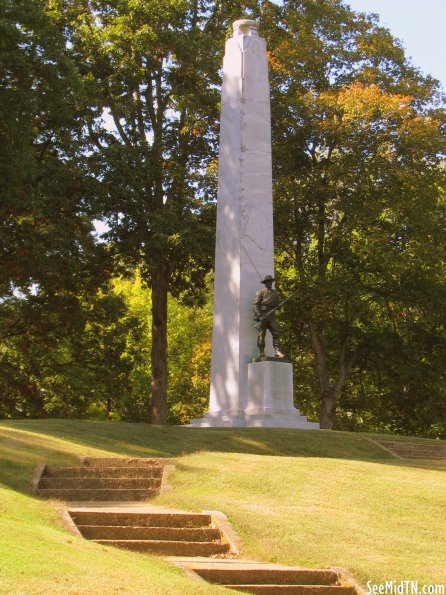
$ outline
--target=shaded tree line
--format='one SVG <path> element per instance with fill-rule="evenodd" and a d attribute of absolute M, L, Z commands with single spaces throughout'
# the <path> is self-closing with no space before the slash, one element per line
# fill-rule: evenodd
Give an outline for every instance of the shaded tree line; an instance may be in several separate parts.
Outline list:
<path fill-rule="evenodd" d="M 304 413 L 321 420 L 322 426 L 442 435 L 446 434 L 445 356 L 445 189 L 446 113 L 438 82 L 422 73 L 408 61 L 401 46 L 374 16 L 355 13 L 339 0 L 288 0 L 282 8 L 271 2 L 166 1 L 0 0 L 0 119 L 0 338 L 0 416 L 100 416 L 110 419 L 181 423 L 200 415 L 207 406 L 210 347 L 211 294 L 209 276 L 212 267 L 218 145 L 220 67 L 224 42 L 233 21 L 244 14 L 258 19 L 269 50 L 272 108 L 276 258 L 276 274 L 282 293 L 298 292 L 280 314 L 284 345 L 295 363 L 296 400 Z M 93 231 L 97 220 L 107 226 L 101 238 Z"/>

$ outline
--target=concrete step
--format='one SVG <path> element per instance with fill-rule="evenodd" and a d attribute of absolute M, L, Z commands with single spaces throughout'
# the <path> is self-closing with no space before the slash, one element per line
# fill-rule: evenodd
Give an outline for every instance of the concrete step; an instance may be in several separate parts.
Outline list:
<path fill-rule="evenodd" d="M 412 452 L 410 451 L 398 451 L 395 449 L 391 449 L 397 454 L 403 457 L 408 459 L 431 460 L 442 460 L 446 459 L 446 454 L 432 453 L 421 453 L 417 451 Z"/>
<path fill-rule="evenodd" d="M 217 565 L 212 566 L 214 567 L 194 568 L 192 569 L 205 580 L 209 582 L 221 584 L 276 584 L 305 585 L 312 586 L 316 585 L 330 586 L 338 584 L 338 576 L 336 572 L 330 570 L 289 568 L 283 567 L 270 567 L 258 565 L 251 567 L 232 567 Z"/>
<path fill-rule="evenodd" d="M 145 490 L 149 489 L 153 490 L 159 488 L 161 484 L 161 478 L 147 478 L 81 478 L 59 477 L 42 477 L 37 488 L 42 489 L 90 490 L 117 489 L 126 489 L 131 490 L 136 489 L 141 490 Z"/>
<path fill-rule="evenodd" d="M 440 456 L 445 457 L 446 455 L 446 450 L 433 448 L 431 449 L 423 447 L 424 448 L 406 448 L 402 449 L 397 447 L 394 447 L 394 449 L 397 449 L 403 452 L 408 452 L 424 454 Z"/>
<path fill-rule="evenodd" d="M 280 595 L 284 594 L 289 595 L 356 595 L 356 591 L 353 587 L 337 586 L 315 585 L 299 585 L 267 584 L 263 585 L 257 584 L 225 584 L 225 587 L 245 593 L 265 595 Z"/>
<path fill-rule="evenodd" d="M 442 459 L 446 458 L 446 445 L 441 443 L 439 444 L 424 444 L 405 442 L 396 442 L 381 440 L 377 440 L 378 443 L 397 454 L 406 458 L 423 459 Z"/>
<path fill-rule="evenodd" d="M 141 467 L 162 466 L 169 463 L 169 459 L 151 458 L 125 458 L 109 457 L 98 458 L 84 457 L 83 462 L 84 466 L 91 467 Z"/>
<path fill-rule="evenodd" d="M 155 527 L 119 526 L 91 525 L 77 525 L 78 529 L 85 538 L 95 540 L 155 540 L 199 542 L 208 542 L 219 541 L 222 537 L 219 529 L 210 527 L 198 528 Z"/>
<path fill-rule="evenodd" d="M 237 591 L 256 594 L 275 595 L 281 595 L 282 593 L 300 595 L 357 595 L 356 587 L 341 573 L 336 570 L 326 569 L 311 569 L 255 562 L 246 560 L 201 559 L 171 558 L 170 561 L 186 569 L 195 573 L 208 582 L 230 588 Z"/>
<path fill-rule="evenodd" d="M 169 513 L 121 512 L 81 511 L 69 511 L 70 516 L 77 525 L 127 526 L 144 527 L 171 527 L 182 528 L 205 527 L 211 525 L 211 516 L 207 514 L 195 513 Z"/>
<path fill-rule="evenodd" d="M 154 540 L 93 540 L 97 543 L 104 545 L 126 549 L 134 551 L 154 553 L 159 555 L 176 556 L 210 556 L 227 553 L 230 548 L 229 544 L 217 542 L 176 541 Z"/>
<path fill-rule="evenodd" d="M 446 445 L 442 440 L 437 443 L 427 443 L 409 442 L 395 441 L 379 440 L 380 443 L 393 447 L 404 448 L 410 448 L 430 450 L 441 450 L 446 451 Z"/>
<path fill-rule="evenodd" d="M 121 502 L 141 501 L 145 500 L 150 496 L 158 493 L 158 489 L 154 488 L 148 488 L 144 489 L 38 489 L 36 493 L 43 498 L 51 498 L 73 502 L 97 501 L 106 502 L 106 501 Z"/>
<path fill-rule="evenodd" d="M 113 467 L 46 467 L 43 477 L 49 477 L 60 478 L 64 477 L 77 478 L 111 478 L 115 477 L 122 478 L 147 478 L 151 477 L 156 478 L 161 478 L 163 473 L 163 467 L 158 465 L 143 467 L 122 467 L 124 466 Z"/>

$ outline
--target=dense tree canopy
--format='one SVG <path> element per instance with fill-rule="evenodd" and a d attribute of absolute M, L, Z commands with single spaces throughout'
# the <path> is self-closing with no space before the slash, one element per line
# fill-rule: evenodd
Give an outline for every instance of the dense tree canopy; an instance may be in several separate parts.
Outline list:
<path fill-rule="evenodd" d="M 446 400 L 443 362 L 446 346 L 444 299 L 446 113 L 437 82 L 410 65 L 399 42 L 375 18 L 354 12 L 340 0 L 287 0 L 282 7 L 267 1 L 170 0 L 161 3 L 142 0 L 0 0 L 0 122 L 0 254 L 1 416 L 66 415 L 103 415 L 109 418 L 181 422 L 201 414 L 207 403 L 210 345 L 211 293 L 206 275 L 212 266 L 218 130 L 220 67 L 225 39 L 232 21 L 244 15 L 260 19 L 261 35 L 267 39 L 271 81 L 277 276 L 283 293 L 298 291 L 281 313 L 284 342 L 295 364 L 296 397 L 303 412 L 321 419 L 323 427 L 353 427 L 439 435 L 446 432 Z M 108 227 L 100 242 L 93 233 L 93 219 L 101 219 Z"/>
<path fill-rule="evenodd" d="M 380 362 L 379 369 L 405 357 L 401 350 L 412 321 L 419 326 L 429 325 L 432 344 L 444 345 L 444 333 L 439 312 L 444 313 L 442 297 L 444 280 L 444 207 L 442 190 L 445 184 L 443 161 L 446 153 L 445 112 L 440 108 L 437 83 L 410 66 L 397 42 L 374 19 L 355 14 L 337 2 L 311 2 L 287 3 L 282 17 L 286 24 L 277 31 L 271 60 L 275 101 L 274 129 L 276 153 L 276 231 L 284 277 L 294 289 L 299 287 L 300 309 L 290 305 L 289 318 L 305 325 L 315 358 L 321 394 L 320 420 L 323 427 L 333 428 L 337 400 L 351 371 L 359 372 Z M 413 291 L 417 283 L 435 299 L 433 303 L 424 302 L 429 318 L 425 320 Z M 393 369 L 401 384 L 405 384 L 409 376 Z M 395 324 L 403 311 L 404 324 Z M 438 321 L 433 331 L 431 315 Z"/>
<path fill-rule="evenodd" d="M 204 19 L 202 3 L 186 1 L 149 2 L 145 1 L 101 2 L 56 2 L 61 15 L 66 15 L 66 30 L 72 48 L 71 56 L 76 65 L 86 92 L 89 112 L 86 121 L 91 169 L 104 185 L 102 214 L 110 227 L 108 238 L 112 241 L 122 263 L 127 267 L 139 266 L 145 281 L 152 287 L 152 422 L 165 423 L 167 416 L 167 293 L 178 295 L 185 291 L 195 295 L 196 288 L 204 283 L 204 275 L 211 263 L 212 228 L 206 204 L 213 195 L 213 179 L 207 176 L 207 167 L 215 155 L 218 90 L 218 66 L 221 50 L 221 30 L 216 39 L 217 14 L 208 14 Z M 112 127 L 107 127 L 104 117 L 111 119 Z M 210 10 L 217 13 L 219 8 L 210 5 Z"/>
<path fill-rule="evenodd" d="M 0 148 L 0 284 L 1 390 L 7 411 L 31 415 L 42 413 L 42 400 L 35 374 L 42 374 L 40 355 L 56 348 L 65 338 L 82 330 L 82 300 L 95 293 L 108 274 L 106 247 L 97 244 L 91 232 L 95 206 L 95 192 L 89 175 L 84 166 L 84 149 L 81 140 L 83 106 L 75 72 L 66 47 L 66 38 L 46 3 L 38 0 L 22 1 L 1 0 L 0 29 Z"/>

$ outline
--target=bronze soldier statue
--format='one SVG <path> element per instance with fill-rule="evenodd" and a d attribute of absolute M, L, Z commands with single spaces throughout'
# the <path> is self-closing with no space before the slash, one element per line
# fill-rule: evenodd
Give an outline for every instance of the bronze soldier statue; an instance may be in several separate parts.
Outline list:
<path fill-rule="evenodd" d="M 279 348 L 279 331 L 278 324 L 273 313 L 267 314 L 272 310 L 278 306 L 280 302 L 280 297 L 278 291 L 271 286 L 275 280 L 271 275 L 266 275 L 261 283 L 265 285 L 265 288 L 257 292 L 253 303 L 254 319 L 260 323 L 260 325 L 255 325 L 258 329 L 258 336 L 257 345 L 259 349 L 261 358 L 265 356 L 265 337 L 267 328 L 271 332 L 273 344 L 275 351 L 275 357 L 280 358 L 284 357 Z"/>

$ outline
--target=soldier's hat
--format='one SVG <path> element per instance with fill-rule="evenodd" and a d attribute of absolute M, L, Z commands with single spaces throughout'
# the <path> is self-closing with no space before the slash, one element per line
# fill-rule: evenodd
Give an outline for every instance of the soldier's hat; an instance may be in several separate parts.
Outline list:
<path fill-rule="evenodd" d="M 270 275 L 266 275 L 265 278 L 259 283 L 265 284 L 269 281 L 273 282 L 276 280 Z"/>

